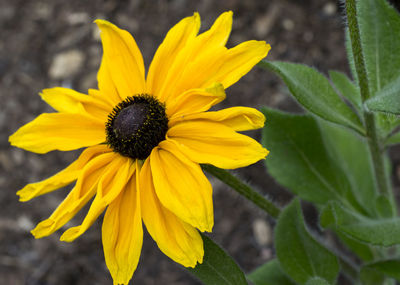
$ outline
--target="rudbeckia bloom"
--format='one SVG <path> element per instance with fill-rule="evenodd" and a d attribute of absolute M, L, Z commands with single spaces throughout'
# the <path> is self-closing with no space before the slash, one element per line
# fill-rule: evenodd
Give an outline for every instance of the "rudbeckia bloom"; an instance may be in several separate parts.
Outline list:
<path fill-rule="evenodd" d="M 264 41 L 248 41 L 229 49 L 225 47 L 232 25 L 232 12 L 226 12 L 219 17 L 208 31 L 198 34 L 201 19 L 197 13 L 182 20 L 170 30 L 155 54 L 146 78 L 142 56 L 132 36 L 127 32 L 104 20 L 96 20 L 101 33 L 103 56 L 98 75 L 98 90 L 90 89 L 88 95 L 60 87 L 46 89 L 39 95 L 58 112 L 41 114 L 36 119 L 22 127 L 9 138 L 12 145 L 37 153 L 46 153 L 53 150 L 68 151 L 86 147 L 77 160 L 60 172 L 45 180 L 27 185 L 17 193 L 24 202 L 77 181 L 68 195 L 49 218 L 39 223 L 32 232 L 36 239 L 48 236 L 65 225 L 87 203 L 94 197 L 88 212 L 81 225 L 70 228 L 63 233 L 60 240 L 70 242 L 83 234 L 104 211 L 102 238 L 105 260 L 115 284 L 127 284 L 138 264 L 143 238 L 142 221 L 162 252 L 178 263 L 190 268 L 202 262 L 204 252 L 202 239 L 198 231 L 211 231 L 213 226 L 212 188 L 199 164 L 210 164 L 222 168 L 231 169 L 246 166 L 264 158 L 269 152 L 253 139 L 237 132 L 262 127 L 266 118 L 253 108 L 236 107 L 215 111 L 207 111 L 225 98 L 225 89 L 235 83 L 266 55 L 270 48 Z"/>

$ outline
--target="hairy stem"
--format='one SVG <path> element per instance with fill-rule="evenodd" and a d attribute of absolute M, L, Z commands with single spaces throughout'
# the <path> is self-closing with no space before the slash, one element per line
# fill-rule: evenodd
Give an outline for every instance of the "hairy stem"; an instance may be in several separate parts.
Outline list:
<path fill-rule="evenodd" d="M 359 27 L 357 17 L 356 0 L 346 0 L 346 6 L 347 18 L 352 50 L 358 79 L 362 101 L 364 102 L 371 97 L 367 75 L 361 43 Z M 375 178 L 378 190 L 382 194 L 389 197 L 389 189 L 386 177 L 384 163 L 383 148 L 379 139 L 376 125 L 375 116 L 373 113 L 369 113 L 364 109 L 363 113 L 366 129 L 366 136 L 373 163 Z"/>
<path fill-rule="evenodd" d="M 245 197 L 259 207 L 269 214 L 273 218 L 277 219 L 281 211 L 281 209 L 265 198 L 249 186 L 227 171 L 213 166 L 204 164 L 205 165 L 201 165 L 204 170 L 228 185 L 238 192 L 241 195 Z M 338 258 L 341 265 L 346 276 L 352 281 L 357 280 L 358 276 L 358 268 L 344 256 L 338 254 Z"/>
<path fill-rule="evenodd" d="M 240 194 L 252 202 L 271 216 L 276 219 L 279 215 L 281 210 L 275 204 L 268 200 L 256 191 L 233 175 L 227 171 L 210 165 L 205 164 L 201 166 L 205 171 L 214 176 L 223 182 L 231 187 Z"/>

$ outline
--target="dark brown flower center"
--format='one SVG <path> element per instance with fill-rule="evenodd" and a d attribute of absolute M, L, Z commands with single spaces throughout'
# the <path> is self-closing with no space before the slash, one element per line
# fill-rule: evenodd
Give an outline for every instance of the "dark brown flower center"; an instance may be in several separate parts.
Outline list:
<path fill-rule="evenodd" d="M 168 127 L 168 119 L 165 112 L 165 106 L 152 96 L 147 94 L 142 94 L 129 97 L 114 107 L 113 111 L 109 115 L 109 119 L 106 125 L 107 143 L 114 151 L 119 153 L 124 156 L 142 160 L 147 158 L 150 154 L 153 148 L 157 146 L 160 142 L 164 140 Z"/>

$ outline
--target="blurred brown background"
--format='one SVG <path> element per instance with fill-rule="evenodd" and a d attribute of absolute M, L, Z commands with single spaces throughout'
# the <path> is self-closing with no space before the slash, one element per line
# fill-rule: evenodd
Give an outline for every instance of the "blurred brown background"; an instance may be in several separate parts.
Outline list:
<path fill-rule="evenodd" d="M 233 46 L 243 41 L 252 39 L 265 40 L 273 47 L 267 59 L 300 62 L 314 66 L 324 72 L 332 68 L 347 72 L 341 5 L 332 0 L 280 0 L 214 1 L 208 0 L 188 1 L 184 0 L 158 1 L 133 0 L 129 1 L 103 0 L 86 1 L 76 0 L 67 1 L 59 0 L 36 1 L 32 0 L 0 0 L 0 284 L 60 285 L 73 284 L 111 284 L 111 278 L 105 266 L 101 244 L 101 219 L 84 235 L 72 244 L 59 242 L 60 231 L 47 238 L 36 240 L 29 233 L 35 224 L 48 217 L 67 193 L 68 188 L 21 204 L 14 193 L 26 184 L 44 179 L 66 166 L 78 156 L 76 152 L 54 152 L 44 155 L 39 155 L 8 146 L 8 136 L 41 113 L 52 111 L 37 94 L 41 89 L 57 86 L 69 87 L 82 92 L 97 86 L 96 75 L 101 58 L 102 51 L 96 26 L 91 22 L 98 18 L 106 19 L 131 32 L 134 36 L 143 54 L 147 66 L 169 28 L 182 18 L 198 10 L 202 19 L 202 30 L 207 29 L 220 13 L 227 10 L 234 11 L 233 29 L 228 46 Z M 274 256 L 271 240 L 273 221 L 220 182 L 213 179 L 215 198 L 215 226 L 211 236 L 229 252 L 246 272 L 265 262 Z M 297 104 L 287 96 L 287 90 L 279 79 L 269 72 L 255 68 L 236 85 L 227 90 L 227 99 L 220 107 L 239 105 L 258 107 L 265 105 L 285 110 L 299 111 Z M 147 232 L 139 265 L 133 279 L 133 284 L 199 284 L 180 266 L 171 261 L 159 251 Z M 235 172 L 281 205 L 285 204 L 291 196 L 264 173 L 264 166 L 262 162 Z M 79 224 L 83 215 L 79 215 L 68 226 Z M 260 130 L 249 133 L 260 140 Z"/>

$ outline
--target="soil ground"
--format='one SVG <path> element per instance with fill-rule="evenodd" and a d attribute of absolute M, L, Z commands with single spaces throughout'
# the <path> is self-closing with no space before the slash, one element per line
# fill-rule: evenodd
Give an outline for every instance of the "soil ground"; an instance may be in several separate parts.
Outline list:
<path fill-rule="evenodd" d="M 142 52 L 147 66 L 169 28 L 182 18 L 198 11 L 202 18 L 202 30 L 207 29 L 220 13 L 227 10 L 234 11 L 233 29 L 228 47 L 250 39 L 264 40 L 272 45 L 269 60 L 280 60 L 304 63 L 315 67 L 323 72 L 334 69 L 348 73 L 344 46 L 343 19 L 340 3 L 329 0 L 258 0 L 195 1 L 175 0 L 146 1 L 142 0 L 120 1 L 112 0 L 72 1 L 52 0 L 40 1 L 28 0 L 0 1 L 0 284 L 59 285 L 108 284 L 112 282 L 104 262 L 101 241 L 101 219 L 77 241 L 69 244 L 58 241 L 62 230 L 47 238 L 36 240 L 29 233 L 36 223 L 48 217 L 67 193 L 68 188 L 21 204 L 14 193 L 28 183 L 41 180 L 64 168 L 77 157 L 78 152 L 52 152 L 45 155 L 39 155 L 9 146 L 8 137 L 21 126 L 40 114 L 52 110 L 37 95 L 42 89 L 57 86 L 69 87 L 82 92 L 97 87 L 96 76 L 102 52 L 96 27 L 92 22 L 97 18 L 106 19 L 131 32 L 134 36 Z M 247 273 L 273 257 L 272 236 L 273 221 L 226 186 L 211 178 L 214 188 L 215 226 L 211 237 L 230 253 Z M 265 106 L 298 112 L 302 110 L 287 94 L 287 89 L 277 77 L 269 72 L 255 68 L 235 85 L 227 90 L 227 98 L 219 107 L 235 106 L 239 105 L 256 107 Z M 170 260 L 160 252 L 150 236 L 146 232 L 139 265 L 132 282 L 136 284 L 167 284 L 171 285 L 200 284 L 181 267 Z M 272 178 L 265 174 L 265 166 L 261 163 L 234 172 L 282 206 L 290 200 L 291 195 L 275 183 Z M 80 214 L 68 226 L 79 224 L 84 215 Z M 399 152 L 393 152 L 392 158 L 397 165 L 400 160 Z M 260 130 L 249 134 L 260 140 Z"/>

